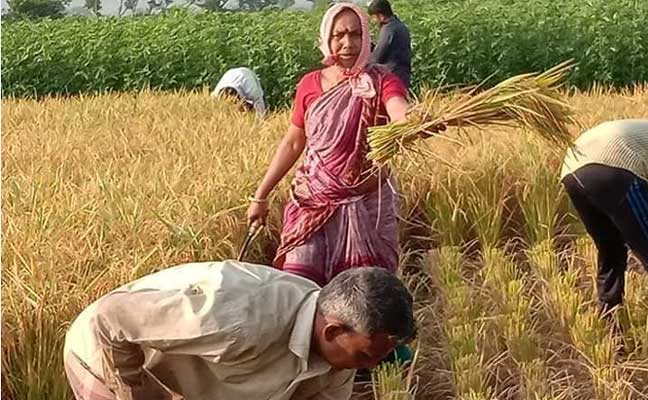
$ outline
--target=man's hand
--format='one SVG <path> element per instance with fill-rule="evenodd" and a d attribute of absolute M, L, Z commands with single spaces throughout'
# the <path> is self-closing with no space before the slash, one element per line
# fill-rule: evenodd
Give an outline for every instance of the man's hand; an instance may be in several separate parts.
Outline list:
<path fill-rule="evenodd" d="M 142 380 L 142 384 L 131 388 L 131 400 L 183 400 L 183 396 L 179 395 L 168 388 L 149 372 L 144 372 Z"/>

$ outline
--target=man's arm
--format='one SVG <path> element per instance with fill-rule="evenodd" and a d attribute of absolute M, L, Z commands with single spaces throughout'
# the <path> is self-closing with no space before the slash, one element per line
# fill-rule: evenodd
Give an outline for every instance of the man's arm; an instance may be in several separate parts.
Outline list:
<path fill-rule="evenodd" d="M 165 351 L 180 351 L 184 354 L 199 354 L 200 348 L 199 343 L 209 341 L 211 354 L 224 354 L 231 342 L 226 326 L 223 333 L 209 332 L 202 332 L 201 315 L 192 311 L 197 308 L 191 306 L 193 295 L 179 290 L 143 290 L 135 292 L 118 292 L 110 294 L 98 303 L 95 321 L 95 331 L 98 342 L 101 347 L 104 368 L 103 373 L 107 386 L 116 393 L 118 399 L 132 399 L 131 390 L 143 384 L 144 347 Z"/>
<path fill-rule="evenodd" d="M 265 117 L 267 114 L 267 110 L 263 96 L 262 95 L 259 99 L 254 102 L 254 108 L 257 113 L 260 117 Z"/>
<path fill-rule="evenodd" d="M 394 35 L 392 30 L 388 27 L 383 27 L 380 31 L 378 41 L 372 53 L 371 58 L 371 62 L 377 64 L 382 64 L 387 61 L 387 57 L 389 53 L 389 48 L 393 40 Z"/>

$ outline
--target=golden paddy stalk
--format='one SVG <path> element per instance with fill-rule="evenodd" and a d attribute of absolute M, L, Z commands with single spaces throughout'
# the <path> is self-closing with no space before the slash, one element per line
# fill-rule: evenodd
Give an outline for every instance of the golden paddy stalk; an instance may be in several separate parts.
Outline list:
<path fill-rule="evenodd" d="M 213 102 L 205 92 L 141 93 L 44 99 L 40 101 L 4 99 L 2 111 L 2 395 L 14 399 L 71 399 L 61 360 L 63 336 L 70 321 L 90 302 L 123 283 L 160 268 L 188 261 L 234 258 L 246 233 L 245 214 L 246 198 L 256 187 L 288 122 L 287 112 L 277 113 L 264 122 Z M 420 148 L 435 157 L 404 156 L 393 163 L 401 194 L 401 235 L 407 281 L 416 289 L 417 313 L 421 321 L 418 357 L 413 379 L 416 399 L 563 399 L 592 400 L 595 385 L 602 393 L 638 400 L 648 391 L 648 321 L 646 304 L 648 276 L 632 263 L 627 280 L 625 354 L 610 360 L 604 330 L 589 319 L 593 289 L 593 253 L 580 225 L 570 218 L 563 194 L 551 185 L 551 197 L 537 187 L 557 176 L 561 152 L 527 129 L 496 126 L 484 131 L 467 127 L 465 141 L 456 130 L 445 133 L 451 140 L 421 142 Z M 618 93 L 602 90 L 565 97 L 585 127 L 607 120 L 648 115 L 648 89 L 640 88 Z M 276 245 L 288 184 L 285 179 L 273 197 L 268 228 L 253 242 L 246 259 L 269 264 Z M 386 375 L 381 395 L 400 395 L 408 380 L 396 381 L 397 372 Z M 504 319 L 500 335 L 505 346 L 489 345 L 492 321 Z M 436 248 L 443 258 L 433 270 L 421 253 Z M 564 269 L 571 253 L 579 255 L 578 267 Z M 569 126 L 570 138 L 578 133 L 576 126 Z M 493 217 L 479 221 L 480 212 Z M 544 172 L 537 169 L 538 163 L 546 164 Z"/>
<path fill-rule="evenodd" d="M 571 142 L 568 126 L 574 123 L 572 107 L 563 99 L 563 95 L 559 91 L 568 73 L 576 65 L 571 61 L 566 61 L 542 73 L 528 73 L 515 76 L 501 82 L 489 89 L 483 89 L 485 82 L 475 87 L 458 91 L 445 99 L 439 88 L 426 93 L 422 96 L 423 100 L 414 105 L 408 113 L 406 120 L 369 129 L 370 159 L 379 164 L 383 164 L 405 149 L 410 148 L 417 139 L 436 135 L 435 130 L 440 125 L 463 128 L 470 127 L 482 129 L 493 125 L 518 127 L 532 130 L 551 144 L 567 147 Z"/>

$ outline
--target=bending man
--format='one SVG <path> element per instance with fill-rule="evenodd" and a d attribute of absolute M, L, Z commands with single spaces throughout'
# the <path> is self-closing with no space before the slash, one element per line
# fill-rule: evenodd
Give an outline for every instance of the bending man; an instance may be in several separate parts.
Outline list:
<path fill-rule="evenodd" d="M 67 333 L 65 347 L 65 370 L 76 398 L 88 400 L 211 399 L 350 399 L 355 368 L 372 368 L 399 344 L 410 340 L 415 334 L 411 295 L 397 277 L 383 268 L 358 268 L 341 273 L 323 288 L 304 278 L 267 267 L 233 261 L 181 265 L 149 275 L 119 288 L 101 298 L 81 313 Z"/>
<path fill-rule="evenodd" d="M 623 301 L 625 274 L 627 263 L 627 248 L 631 249 L 648 270 L 648 120 L 620 120 L 603 123 L 587 131 L 576 140 L 574 150 L 569 150 L 563 164 L 562 181 L 570 198 L 598 251 L 598 271 L 597 284 L 599 303 L 602 311 L 606 312 Z"/>

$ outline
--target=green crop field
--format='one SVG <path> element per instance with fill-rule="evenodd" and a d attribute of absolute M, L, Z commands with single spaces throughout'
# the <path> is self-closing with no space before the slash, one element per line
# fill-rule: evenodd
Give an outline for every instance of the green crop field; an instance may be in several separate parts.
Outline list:
<path fill-rule="evenodd" d="M 192 88 L 214 85 L 227 68 L 244 65 L 253 68 L 261 78 L 270 103 L 274 106 L 286 105 L 291 97 L 294 85 L 303 72 L 317 66 L 320 58 L 316 45 L 320 14 L 314 13 L 288 12 L 192 14 L 180 12 L 161 17 L 85 19 L 66 19 L 44 22 L 21 22 L 3 23 L 2 52 L 2 83 L 4 95 L 33 96 L 114 90 Z M 572 83 L 586 89 L 594 82 L 621 86 L 648 79 L 648 2 L 641 0 L 542 0 L 535 1 L 503 0 L 424 1 L 397 2 L 397 11 L 412 30 L 414 53 L 414 85 L 435 84 L 475 83 L 496 72 L 495 80 L 519 73 L 545 69 L 569 58 L 576 58 L 580 68 L 572 75 Z"/>

